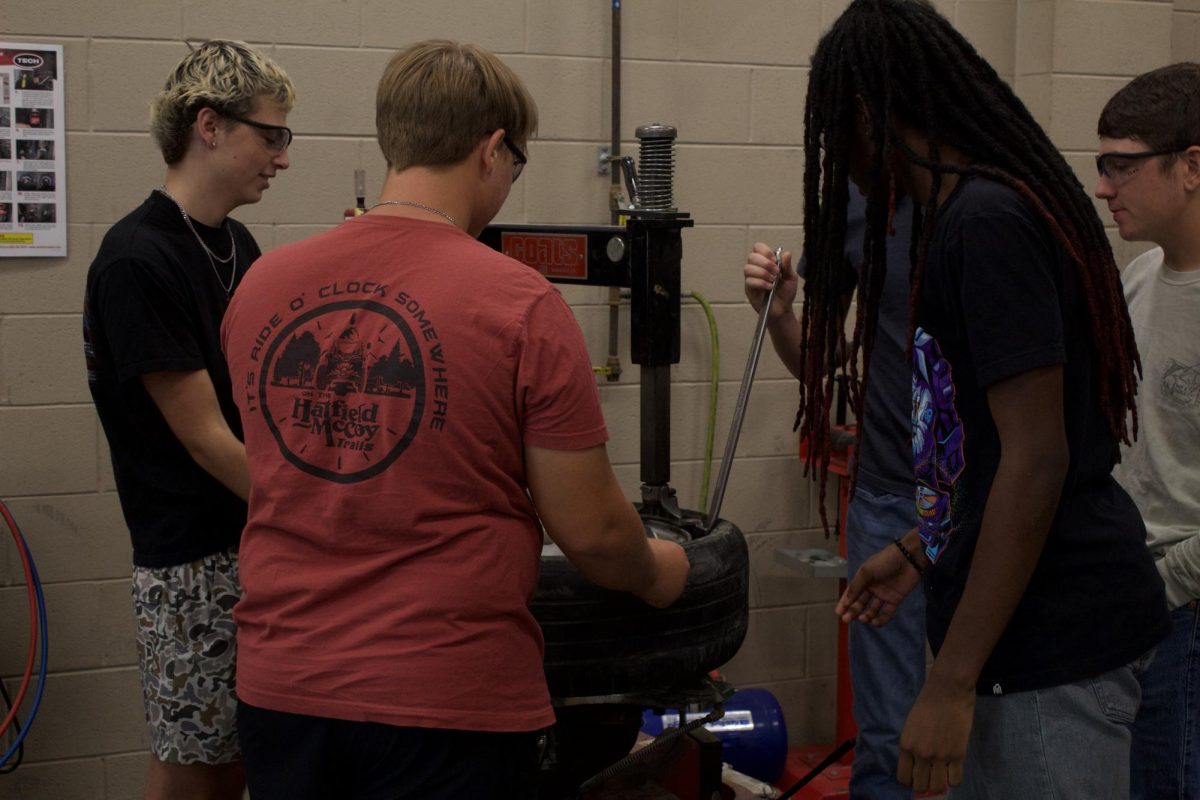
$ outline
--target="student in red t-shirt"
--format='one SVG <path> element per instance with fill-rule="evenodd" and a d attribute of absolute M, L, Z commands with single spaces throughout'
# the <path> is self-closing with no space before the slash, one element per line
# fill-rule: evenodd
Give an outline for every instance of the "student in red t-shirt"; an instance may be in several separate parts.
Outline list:
<path fill-rule="evenodd" d="M 241 734 L 250 789 L 255 799 L 340 797 L 525 798 L 535 791 L 537 733 L 554 719 L 542 670 L 542 633 L 527 607 L 537 581 L 542 538 L 539 522 L 588 579 L 664 607 L 679 597 L 688 573 L 687 557 L 677 544 L 647 540 L 641 520 L 616 483 L 605 449 L 607 434 L 580 329 L 559 293 L 538 273 L 478 243 L 474 238 L 498 212 L 527 160 L 523 150 L 536 125 L 537 108 L 520 80 L 495 56 L 477 47 L 436 40 L 416 45 L 392 58 L 377 91 L 378 139 L 390 167 L 380 203 L 364 215 L 308 240 L 275 250 L 255 264 L 224 319 L 223 341 L 245 429 L 252 490 L 240 557 L 245 596 L 236 609 Z"/>

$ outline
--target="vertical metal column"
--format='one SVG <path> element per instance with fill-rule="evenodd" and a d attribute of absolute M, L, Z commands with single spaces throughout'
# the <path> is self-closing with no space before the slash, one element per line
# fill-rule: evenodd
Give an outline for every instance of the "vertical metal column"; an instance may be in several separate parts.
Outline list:
<path fill-rule="evenodd" d="M 669 484 L 671 424 L 670 413 L 670 366 L 680 361 L 680 303 L 681 297 L 682 229 L 693 224 L 687 214 L 678 213 L 673 204 L 674 143 L 677 131 L 672 127 L 658 124 L 641 126 L 636 131 L 640 146 L 636 207 L 628 215 L 631 252 L 631 360 L 641 367 L 641 472 L 644 512 L 679 517 L 678 505 Z"/>
<path fill-rule="evenodd" d="M 622 68 L 621 45 L 621 0 L 612 0 L 611 31 L 611 136 L 609 156 L 615 161 L 610 165 L 611 176 L 610 199 L 610 225 L 621 225 L 622 210 L 620 206 L 621 190 L 621 172 L 615 160 L 620 158 L 621 148 L 620 136 L 621 114 L 621 74 Z M 611 286 L 608 293 L 609 323 L 608 352 L 605 364 L 607 371 L 606 380 L 610 382 L 619 381 L 622 370 L 619 355 L 619 321 L 620 289 Z"/>
<path fill-rule="evenodd" d="M 666 485 L 670 476 L 670 366 L 680 361 L 680 305 L 682 250 L 681 229 L 691 220 L 669 220 L 643 219 L 636 216 L 628 221 L 631 251 L 631 361 L 641 366 L 641 478 L 644 484 Z"/>

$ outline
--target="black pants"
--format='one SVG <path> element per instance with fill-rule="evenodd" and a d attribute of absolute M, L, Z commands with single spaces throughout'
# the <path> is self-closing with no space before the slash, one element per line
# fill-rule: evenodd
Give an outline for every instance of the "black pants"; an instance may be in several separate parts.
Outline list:
<path fill-rule="evenodd" d="M 355 722 L 272 711 L 242 703 L 238 707 L 238 725 L 251 800 L 326 800 L 330 798 L 362 800 L 530 800 L 536 796 L 539 732 L 499 733 L 393 726 L 379 723 Z"/>

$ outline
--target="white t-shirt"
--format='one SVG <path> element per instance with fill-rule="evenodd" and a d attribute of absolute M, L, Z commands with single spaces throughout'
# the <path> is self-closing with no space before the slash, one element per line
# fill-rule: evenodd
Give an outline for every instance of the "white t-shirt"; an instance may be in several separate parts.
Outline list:
<path fill-rule="evenodd" d="M 1173 609 L 1200 597 L 1200 383 L 1200 271 L 1178 272 L 1165 266 L 1163 249 L 1157 247 L 1133 260 L 1122 272 L 1122 280 L 1144 373 L 1137 397 L 1139 435 L 1132 447 L 1123 449 L 1122 460 L 1113 474 L 1134 499 L 1145 520 L 1148 543 L 1166 585 L 1168 602 Z"/>

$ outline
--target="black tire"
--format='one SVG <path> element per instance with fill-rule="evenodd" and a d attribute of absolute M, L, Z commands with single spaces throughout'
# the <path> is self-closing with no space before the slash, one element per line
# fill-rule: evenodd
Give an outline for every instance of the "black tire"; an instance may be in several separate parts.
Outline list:
<path fill-rule="evenodd" d="M 665 689 L 694 684 L 696 680 L 731 659 L 743 642 L 748 622 L 749 559 L 745 538 L 736 525 L 721 519 L 712 531 L 683 545 L 692 569 L 682 597 L 668 609 L 654 609 L 631 595 L 602 589 L 584 579 L 562 555 L 542 555 L 540 580 L 531 608 L 545 636 L 545 671 L 551 695 L 555 698 L 604 696 Z"/>

